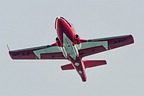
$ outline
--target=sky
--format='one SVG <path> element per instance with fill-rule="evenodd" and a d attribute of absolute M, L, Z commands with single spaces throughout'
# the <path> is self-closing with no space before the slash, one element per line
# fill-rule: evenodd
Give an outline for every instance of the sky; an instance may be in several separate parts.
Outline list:
<path fill-rule="evenodd" d="M 55 0 L 0 0 L 0 96 L 144 96 L 144 63 L 143 59 L 144 39 L 143 35 L 144 35 L 144 0 L 59 0 L 61 1 Z M 86 69 L 87 78 L 87 82 L 83 83 L 78 75 L 75 70 L 71 71 L 62 71 L 59 67 L 66 64 L 70 62 L 66 60 L 30 60 L 32 61 L 24 60 L 12 60 L 8 54 L 8 50 L 6 46 L 8 44 L 11 50 L 38 46 L 51 44 L 55 42 L 56 32 L 54 26 L 54 21 L 57 16 L 62 16 L 74 25 L 76 32 L 81 38 L 88 39 L 100 38 L 107 37 L 123 35 L 132 34 L 136 43 L 123 47 L 109 51 L 103 53 L 97 54 L 83 58 L 85 60 L 107 60 L 108 65 L 93 68 L 89 69 Z"/>

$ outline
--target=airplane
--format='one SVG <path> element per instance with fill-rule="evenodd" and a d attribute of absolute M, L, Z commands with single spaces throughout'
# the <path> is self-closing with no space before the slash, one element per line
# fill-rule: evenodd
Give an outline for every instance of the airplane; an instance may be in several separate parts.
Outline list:
<path fill-rule="evenodd" d="M 83 57 L 106 51 L 134 43 L 134 40 L 132 35 L 126 35 L 110 37 L 94 39 L 90 39 L 88 40 L 80 38 L 78 34 L 75 33 L 75 29 L 74 28 L 65 18 L 61 17 L 57 17 L 55 21 L 55 27 L 57 35 L 56 40 L 56 42 L 51 44 L 52 45 L 47 45 L 43 46 L 28 48 L 16 50 L 9 50 L 9 53 L 12 59 L 18 60 L 22 59 L 26 60 L 41 59 L 66 59 L 70 61 L 72 63 L 61 66 L 61 69 L 64 70 L 69 70 L 76 69 L 77 73 L 79 74 L 83 82 L 87 81 L 86 80 L 86 74 L 85 69 L 93 67 L 107 64 L 106 60 L 82 60 Z"/>

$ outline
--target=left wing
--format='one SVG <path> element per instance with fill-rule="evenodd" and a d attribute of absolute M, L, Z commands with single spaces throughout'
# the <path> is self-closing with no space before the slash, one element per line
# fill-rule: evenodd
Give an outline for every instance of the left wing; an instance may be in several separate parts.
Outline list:
<path fill-rule="evenodd" d="M 53 45 L 55 46 L 48 45 L 47 46 L 43 46 L 30 48 L 18 50 L 9 51 L 9 53 L 12 59 L 65 59 L 65 58 L 62 53 L 57 46 Z"/>
<path fill-rule="evenodd" d="M 109 50 L 120 47 L 134 43 L 134 39 L 133 39 L 132 35 L 124 35 L 122 36 L 111 37 L 105 38 L 95 39 L 87 40 L 84 42 L 82 42 L 81 47 L 81 49 L 79 49 L 79 53 L 81 57 L 87 56 L 90 55 L 101 52 Z"/>

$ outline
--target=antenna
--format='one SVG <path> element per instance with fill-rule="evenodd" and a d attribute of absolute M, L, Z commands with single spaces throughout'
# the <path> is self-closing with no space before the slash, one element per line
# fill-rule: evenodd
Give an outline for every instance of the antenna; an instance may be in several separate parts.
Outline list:
<path fill-rule="evenodd" d="M 7 48 L 10 52 L 10 49 L 7 43 Z"/>

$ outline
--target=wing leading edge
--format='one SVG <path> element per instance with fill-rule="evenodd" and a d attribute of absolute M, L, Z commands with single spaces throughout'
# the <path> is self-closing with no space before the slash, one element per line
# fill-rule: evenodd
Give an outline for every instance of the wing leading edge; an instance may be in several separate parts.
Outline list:
<path fill-rule="evenodd" d="M 88 41 L 82 43 L 82 46 L 80 50 L 79 51 L 80 56 L 82 57 L 98 53 L 109 50 L 120 47 L 134 43 L 134 40 L 132 35 L 122 35 L 124 36 L 119 36 L 104 38 L 97 39 L 93 39 L 87 40 Z"/>
<path fill-rule="evenodd" d="M 57 46 L 45 45 L 47 46 L 43 46 L 37 47 L 29 48 L 17 50 L 9 51 L 9 53 L 12 59 L 65 59 L 65 58 L 62 53 Z"/>

